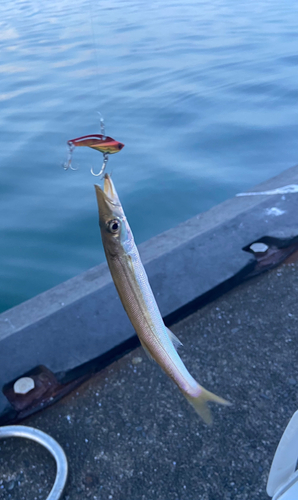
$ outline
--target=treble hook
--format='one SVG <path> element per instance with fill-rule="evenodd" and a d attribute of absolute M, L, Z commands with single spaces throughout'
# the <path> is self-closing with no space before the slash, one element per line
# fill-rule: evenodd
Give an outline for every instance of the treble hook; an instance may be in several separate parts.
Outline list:
<path fill-rule="evenodd" d="M 72 167 L 72 153 L 75 148 L 75 146 L 70 140 L 68 143 L 68 152 L 67 161 L 62 164 L 62 165 L 65 171 L 69 169 L 73 171 L 77 171 L 79 169 L 77 168 Z"/>
<path fill-rule="evenodd" d="M 97 177 L 98 176 L 102 176 L 102 178 L 108 161 L 108 155 L 109 154 L 105 153 L 103 155 L 103 163 L 101 169 L 99 173 L 95 173 L 93 169 L 93 167 L 91 167 L 91 171 L 92 175 Z"/>
<path fill-rule="evenodd" d="M 66 170 L 68 170 L 69 169 L 73 171 L 76 171 L 80 168 L 76 167 L 78 168 L 75 168 L 71 166 L 71 161 L 70 163 L 68 162 L 69 163 L 64 163 L 63 167 L 65 171 Z"/>

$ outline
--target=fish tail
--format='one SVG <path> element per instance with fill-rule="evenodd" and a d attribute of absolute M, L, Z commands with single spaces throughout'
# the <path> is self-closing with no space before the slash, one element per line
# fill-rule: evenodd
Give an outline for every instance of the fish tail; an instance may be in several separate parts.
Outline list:
<path fill-rule="evenodd" d="M 230 403 L 224 399 L 208 391 L 201 386 L 200 387 L 200 392 L 199 396 L 195 397 L 190 396 L 185 393 L 183 393 L 186 398 L 203 420 L 210 426 L 212 422 L 212 415 L 210 410 L 207 404 L 208 401 L 215 402 L 224 405 L 230 405 Z"/>

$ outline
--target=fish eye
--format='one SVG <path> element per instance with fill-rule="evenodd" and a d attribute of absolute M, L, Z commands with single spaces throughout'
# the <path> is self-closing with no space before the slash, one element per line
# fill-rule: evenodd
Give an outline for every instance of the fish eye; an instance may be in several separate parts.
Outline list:
<path fill-rule="evenodd" d="M 117 219 L 113 219 L 108 222 L 108 228 L 110 232 L 114 234 L 118 232 L 119 232 L 120 228 L 120 221 Z"/>

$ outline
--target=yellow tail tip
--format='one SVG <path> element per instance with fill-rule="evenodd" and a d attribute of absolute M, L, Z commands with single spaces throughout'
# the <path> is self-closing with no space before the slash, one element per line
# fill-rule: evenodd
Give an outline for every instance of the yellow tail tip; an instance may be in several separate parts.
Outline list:
<path fill-rule="evenodd" d="M 185 394 L 185 397 L 204 421 L 206 424 L 211 425 L 212 423 L 212 415 L 210 410 L 207 404 L 208 401 L 228 406 L 232 404 L 224 399 L 212 393 L 201 387 L 201 394 L 197 397 L 192 397 Z"/>

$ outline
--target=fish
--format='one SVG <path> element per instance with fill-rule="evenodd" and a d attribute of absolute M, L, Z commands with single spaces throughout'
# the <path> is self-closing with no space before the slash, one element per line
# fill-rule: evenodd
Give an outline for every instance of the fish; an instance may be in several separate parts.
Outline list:
<path fill-rule="evenodd" d="M 124 144 L 113 139 L 113 138 L 99 134 L 92 134 L 94 135 L 89 135 L 76 138 L 68 141 L 67 143 L 70 148 L 75 147 L 83 146 L 87 146 L 91 148 L 99 151 L 105 154 L 114 154 L 120 151 L 124 146 Z"/>
<path fill-rule="evenodd" d="M 204 388 L 191 376 L 177 352 L 177 347 L 181 343 L 173 333 L 165 325 L 151 288 L 129 225 L 125 215 L 114 185 L 110 176 L 105 173 L 103 190 L 97 183 L 95 187 L 99 214 L 99 223 L 103 245 L 108 265 L 115 285 L 123 306 L 136 332 L 143 347 L 149 356 L 155 360 L 163 370 L 174 382 L 188 401 L 207 424 L 212 424 L 212 414 L 206 402 L 210 401 L 225 405 L 229 405 L 228 401 L 210 392 Z"/>

